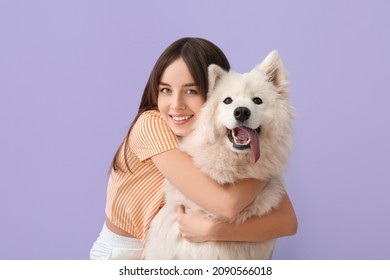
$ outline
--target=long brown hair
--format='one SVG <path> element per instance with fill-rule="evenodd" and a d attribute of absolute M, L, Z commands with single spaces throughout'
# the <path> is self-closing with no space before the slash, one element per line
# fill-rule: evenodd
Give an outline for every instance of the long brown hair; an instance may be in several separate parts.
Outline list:
<path fill-rule="evenodd" d="M 177 59 L 181 57 L 185 62 L 195 82 L 199 87 L 199 92 L 205 96 L 206 99 L 208 84 L 208 73 L 207 69 L 210 64 L 216 64 L 218 65 L 227 71 L 230 70 L 230 65 L 225 55 L 219 47 L 207 40 L 200 38 L 185 37 L 174 42 L 164 50 L 156 62 L 147 82 L 144 90 L 137 114 L 126 135 L 122 143 L 119 147 L 112 161 L 110 170 L 112 169 L 117 170 L 119 166 L 118 160 L 124 144 L 123 152 L 127 150 L 128 139 L 133 126 L 136 122 L 141 114 L 149 110 L 157 110 L 158 89 L 161 77 L 166 68 Z M 128 170 L 130 170 L 125 152 L 124 153 L 125 162 Z"/>

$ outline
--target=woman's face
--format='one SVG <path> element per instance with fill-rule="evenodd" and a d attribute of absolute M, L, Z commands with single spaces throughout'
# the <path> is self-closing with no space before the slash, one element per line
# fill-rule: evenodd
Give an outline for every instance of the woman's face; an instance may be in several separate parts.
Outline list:
<path fill-rule="evenodd" d="M 159 83 L 158 108 L 162 116 L 176 135 L 180 137 L 188 135 L 197 117 L 197 115 L 205 100 L 204 95 L 200 93 L 198 87 L 190 73 L 187 66 L 182 58 L 178 58 L 166 68 L 162 75 Z"/>

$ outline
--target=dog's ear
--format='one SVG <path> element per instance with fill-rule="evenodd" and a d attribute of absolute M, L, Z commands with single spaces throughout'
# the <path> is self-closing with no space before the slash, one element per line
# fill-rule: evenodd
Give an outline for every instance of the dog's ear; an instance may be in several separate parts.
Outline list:
<path fill-rule="evenodd" d="M 195 128 L 193 131 L 194 138 L 196 142 L 197 140 L 197 145 L 203 145 L 215 142 L 217 137 L 216 132 L 214 125 L 215 113 L 217 107 L 209 98 L 207 102 L 206 102 L 198 113 L 198 119 L 195 124 Z"/>
<path fill-rule="evenodd" d="M 270 52 L 260 65 L 259 65 L 254 69 L 262 71 L 266 75 L 269 82 L 273 83 L 277 90 L 281 95 L 288 95 L 288 76 L 278 51 L 275 50 Z"/>
<path fill-rule="evenodd" d="M 212 92 L 214 89 L 219 79 L 226 74 L 227 74 L 227 72 L 219 66 L 215 64 L 212 64 L 208 66 L 208 93 Z"/>
<path fill-rule="evenodd" d="M 227 72 L 219 66 L 215 64 L 211 64 L 208 68 L 208 95 L 207 102 L 203 106 L 201 110 L 198 114 L 198 119 L 196 125 L 196 129 L 194 129 L 194 135 L 198 144 L 198 145 L 212 143 L 216 141 L 216 131 L 213 126 L 212 130 L 209 126 L 203 124 L 213 124 L 215 117 L 215 112 L 217 108 L 216 99 L 211 96 L 213 93 L 218 82 Z"/>

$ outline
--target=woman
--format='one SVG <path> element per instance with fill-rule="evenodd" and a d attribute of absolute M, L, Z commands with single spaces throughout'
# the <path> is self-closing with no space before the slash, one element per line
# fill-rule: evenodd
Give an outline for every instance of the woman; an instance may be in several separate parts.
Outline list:
<path fill-rule="evenodd" d="M 242 180 L 233 185 L 219 185 L 197 169 L 188 155 L 178 149 L 179 137 L 185 137 L 190 132 L 202 105 L 205 101 L 208 86 L 207 67 L 211 64 L 217 64 L 228 72 L 230 65 L 222 51 L 214 44 L 206 40 L 198 38 L 182 38 L 171 44 L 161 55 L 155 64 L 144 91 L 138 113 L 126 136 L 113 159 L 108 186 L 106 212 L 107 218 L 101 233 L 91 250 L 91 259 L 140 259 L 142 255 L 143 245 L 150 222 L 163 204 L 162 184 L 165 178 L 171 182 L 187 197 L 203 208 L 215 214 L 233 218 L 261 192 L 266 182 L 253 179 Z M 295 234 L 297 221 L 289 199 L 286 194 L 280 206 L 267 217 L 255 217 L 240 225 L 216 224 L 199 213 L 185 214 L 182 208 L 178 208 L 178 219 L 182 235 L 190 241 L 201 242 L 209 240 L 257 241 Z"/>

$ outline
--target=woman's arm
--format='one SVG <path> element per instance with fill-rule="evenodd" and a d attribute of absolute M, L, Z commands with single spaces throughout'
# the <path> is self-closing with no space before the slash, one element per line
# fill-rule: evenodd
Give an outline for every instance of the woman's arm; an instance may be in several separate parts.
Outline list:
<path fill-rule="evenodd" d="M 178 212 L 178 217 L 179 229 L 183 237 L 187 240 L 191 242 L 220 241 L 235 241 L 258 242 L 285 236 L 294 235 L 297 231 L 298 224 L 294 209 L 287 194 L 285 194 L 279 206 L 268 215 L 262 216 L 255 216 L 248 219 L 242 224 L 233 224 L 220 222 L 210 218 L 203 213 L 198 212 L 194 212 L 186 214 L 183 207 L 179 207 Z"/>
<path fill-rule="evenodd" d="M 218 216 L 223 216 L 229 218 L 235 218 L 245 207 L 251 203 L 264 187 L 266 182 L 253 179 L 245 179 L 235 184 L 227 185 L 220 185 L 206 175 L 197 168 L 188 154 L 177 149 L 168 151 L 152 157 L 153 161 L 162 174 L 188 198 L 193 201 L 201 207 L 213 213 Z"/>

